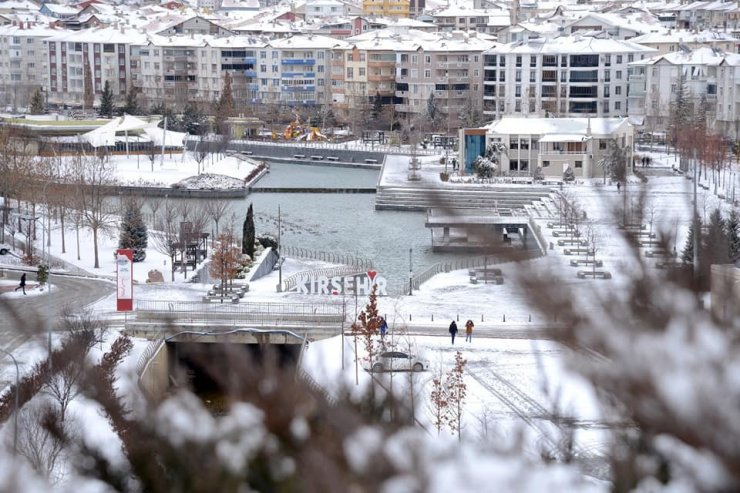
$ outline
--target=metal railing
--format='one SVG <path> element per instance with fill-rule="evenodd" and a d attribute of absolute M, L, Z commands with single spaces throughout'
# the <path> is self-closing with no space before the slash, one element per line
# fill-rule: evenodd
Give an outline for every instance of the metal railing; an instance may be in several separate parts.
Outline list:
<path fill-rule="evenodd" d="M 340 254 L 332 252 L 328 252 L 288 246 L 281 246 L 280 251 L 281 255 L 290 257 L 322 261 L 356 267 L 360 269 L 372 269 L 373 265 L 372 261 L 368 259 L 363 259 L 351 254 Z"/>
<path fill-rule="evenodd" d="M 165 338 L 164 334 L 154 340 L 150 341 L 145 350 L 140 356 L 136 366 L 136 374 L 140 380 L 146 370 L 150 362 L 165 342 Z"/>
<path fill-rule="evenodd" d="M 327 149 L 371 152 L 375 152 L 387 154 L 410 155 L 415 152 L 418 155 L 424 155 L 431 156 L 440 154 L 440 150 L 420 148 L 412 152 L 412 149 L 382 144 L 364 144 L 356 142 L 339 143 L 325 142 L 291 141 L 257 140 L 245 140 L 229 140 L 230 144 L 265 145 L 287 147 L 299 147 L 311 149 Z M 191 135 L 187 140 L 194 140 Z"/>
<path fill-rule="evenodd" d="M 265 302 L 241 302 L 237 304 L 227 303 L 208 303 L 188 301 L 140 300 L 136 300 L 134 309 L 137 314 L 148 312 L 162 315 L 169 314 L 174 316 L 186 314 L 193 318 L 209 316 L 240 315 L 244 316 L 261 314 L 266 315 L 298 315 L 302 316 L 317 315 L 331 315 L 342 314 L 343 307 L 342 303 L 287 303 Z"/>
<path fill-rule="evenodd" d="M 477 257 L 461 259 L 451 262 L 443 262 L 435 264 L 426 269 L 412 279 L 412 285 L 415 290 L 418 290 L 422 284 L 430 279 L 436 274 L 444 272 L 450 272 L 455 270 L 484 267 L 491 265 L 505 263 L 513 260 L 508 257 L 499 257 L 491 254 L 491 256 Z"/>

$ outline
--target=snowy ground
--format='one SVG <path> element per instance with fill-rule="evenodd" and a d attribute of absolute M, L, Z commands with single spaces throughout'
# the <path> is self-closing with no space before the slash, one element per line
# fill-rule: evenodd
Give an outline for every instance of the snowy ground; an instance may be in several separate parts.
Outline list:
<path fill-rule="evenodd" d="M 126 185 L 167 187 L 184 179 L 202 173 L 217 174 L 244 180 L 255 167 L 254 161 L 240 159 L 236 157 L 211 154 L 199 165 L 191 152 L 181 154 L 165 154 L 164 161 L 158 155 L 152 163 L 146 155 L 115 155 L 110 158 L 114 168 L 116 177 L 121 183 Z"/>

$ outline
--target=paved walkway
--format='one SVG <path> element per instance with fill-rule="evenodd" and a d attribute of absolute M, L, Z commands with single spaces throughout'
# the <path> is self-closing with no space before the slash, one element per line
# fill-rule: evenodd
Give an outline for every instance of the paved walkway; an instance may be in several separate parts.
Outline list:
<path fill-rule="evenodd" d="M 0 298 L 0 347 L 8 351 L 12 351 L 19 346 L 27 341 L 36 334 L 46 334 L 47 326 L 47 316 L 50 310 L 52 317 L 52 322 L 56 322 L 63 311 L 68 308 L 78 310 L 110 294 L 114 289 L 113 283 L 99 279 L 66 275 L 52 274 L 52 285 L 57 288 L 51 291 L 51 301 L 47 295 L 40 295 L 18 298 Z M 9 279 L 19 279 L 22 272 L 9 270 L 5 270 Z"/>

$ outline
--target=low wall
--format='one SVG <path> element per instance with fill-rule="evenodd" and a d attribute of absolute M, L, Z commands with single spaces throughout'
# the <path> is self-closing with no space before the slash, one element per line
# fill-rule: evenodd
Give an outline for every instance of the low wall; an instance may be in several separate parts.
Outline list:
<path fill-rule="evenodd" d="M 139 378 L 139 384 L 142 390 L 146 393 L 148 397 L 157 402 L 163 399 L 169 387 L 169 352 L 167 344 L 161 344 L 158 350 L 149 360 Z"/>
<path fill-rule="evenodd" d="M 355 149 L 347 149 L 334 145 L 324 147 L 319 145 L 287 145 L 283 143 L 276 145 L 268 142 L 262 143 L 239 141 L 231 141 L 227 149 L 239 152 L 244 151 L 252 151 L 251 157 L 258 158 L 281 158 L 295 160 L 294 155 L 302 155 L 309 159 L 313 156 L 322 156 L 324 161 L 329 157 L 336 157 L 339 161 L 351 163 L 365 163 L 366 158 L 374 160 L 379 164 L 385 159 L 385 153 L 378 151 L 371 151 Z M 194 149 L 196 141 L 190 139 L 186 144 L 189 150 Z"/>
<path fill-rule="evenodd" d="M 268 247 L 265 251 L 261 257 L 260 264 L 254 271 L 249 281 L 251 282 L 261 278 L 267 275 L 272 272 L 275 265 L 278 262 L 279 256 L 272 248 L 273 247 Z"/>

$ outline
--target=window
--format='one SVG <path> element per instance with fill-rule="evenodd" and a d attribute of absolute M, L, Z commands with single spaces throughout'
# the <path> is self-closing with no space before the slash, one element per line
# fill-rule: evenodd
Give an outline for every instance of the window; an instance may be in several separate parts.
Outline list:
<path fill-rule="evenodd" d="M 515 81 L 517 82 L 521 82 L 521 70 L 516 70 L 515 75 Z"/>
<path fill-rule="evenodd" d="M 537 64 L 537 60 L 535 56 L 530 56 L 530 67 L 536 67 Z"/>
<path fill-rule="evenodd" d="M 499 81 L 501 82 L 505 82 L 505 71 L 499 71 Z"/>
<path fill-rule="evenodd" d="M 616 103 L 615 101 L 615 109 L 616 111 L 620 111 L 621 109 L 621 102 L 617 101 Z"/>
<path fill-rule="evenodd" d="M 530 75 L 529 80 L 531 83 L 535 83 L 536 81 L 536 74 L 534 71 L 530 71 Z"/>
<path fill-rule="evenodd" d="M 363 77 L 366 75 L 366 71 L 365 67 L 360 67 L 358 70 L 358 75 L 359 77 Z"/>
<path fill-rule="evenodd" d="M 610 86 L 606 85 L 603 89 L 603 93 L 604 97 L 610 97 Z"/>
<path fill-rule="evenodd" d="M 521 55 L 517 55 L 516 58 L 516 64 L 515 62 L 516 67 L 521 67 L 522 63 L 522 57 Z"/>
<path fill-rule="evenodd" d="M 521 87 L 520 85 L 516 85 L 515 88 L 515 97 L 521 97 Z"/>
<path fill-rule="evenodd" d="M 425 55 L 424 60 L 425 58 L 425 64 L 430 64 L 431 62 L 431 56 L 429 55 Z"/>
<path fill-rule="evenodd" d="M 615 86 L 615 95 L 621 95 L 621 86 Z"/>
<path fill-rule="evenodd" d="M 606 55 L 605 58 L 605 66 L 611 66 L 611 55 Z"/>
<path fill-rule="evenodd" d="M 542 163 L 542 167 L 545 168 L 549 167 L 550 165 L 550 161 L 548 160 L 543 160 Z"/>
<path fill-rule="evenodd" d="M 278 65 L 272 65 L 272 71 L 273 73 L 277 73 L 279 72 L 279 68 Z"/>
<path fill-rule="evenodd" d="M 353 69 L 352 67 L 348 67 L 346 70 L 346 78 L 348 79 L 352 79 L 353 77 Z"/>
<path fill-rule="evenodd" d="M 599 150 L 606 150 L 607 148 L 607 142 L 603 140 L 600 140 L 599 143 Z"/>
<path fill-rule="evenodd" d="M 616 58 L 616 62 L 617 64 L 621 64 L 622 62 L 622 55 L 617 55 Z"/>
<path fill-rule="evenodd" d="M 419 64 L 418 63 L 418 57 L 417 55 L 413 55 L 411 58 L 411 63 L 415 65 Z"/>
<path fill-rule="evenodd" d="M 615 76 L 616 80 L 621 80 L 622 78 L 622 71 L 618 70 L 617 72 L 616 70 Z"/>
<path fill-rule="evenodd" d="M 115 53 L 115 45 L 113 44 L 104 44 L 103 47 L 103 52 L 106 53 Z"/>
<path fill-rule="evenodd" d="M 279 55 L 278 51 L 273 51 L 272 54 L 272 59 L 276 59 L 280 56 Z"/>
<path fill-rule="evenodd" d="M 266 59 L 267 57 L 267 52 L 265 51 L 261 51 L 260 54 L 260 59 Z"/>
<path fill-rule="evenodd" d="M 583 167 L 583 162 L 578 160 L 574 162 L 576 163 L 575 164 L 574 166 L 577 170 L 578 169 Z"/>
<path fill-rule="evenodd" d="M 431 70 L 425 70 L 424 73 L 424 78 L 428 79 L 431 78 Z"/>
<path fill-rule="evenodd" d="M 264 73 L 265 72 L 267 72 L 267 68 L 265 67 L 268 67 L 264 64 L 260 65 L 260 71 Z"/>
<path fill-rule="evenodd" d="M 634 55 L 632 54 L 628 54 L 627 57 L 627 62 L 629 63 L 634 61 Z"/>

